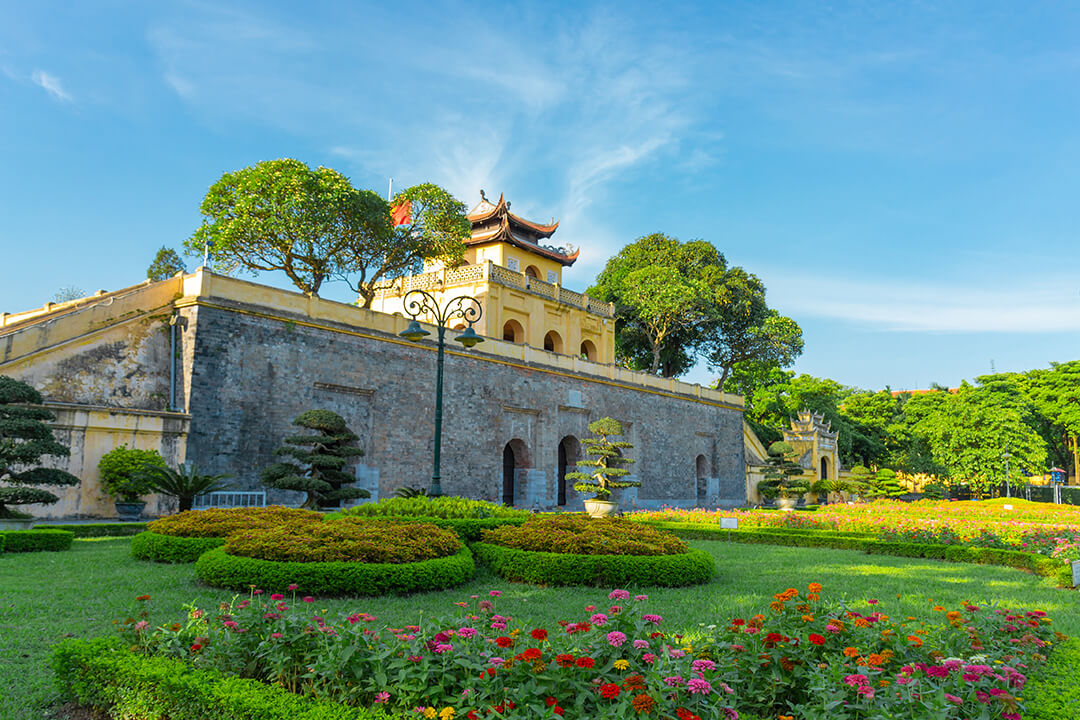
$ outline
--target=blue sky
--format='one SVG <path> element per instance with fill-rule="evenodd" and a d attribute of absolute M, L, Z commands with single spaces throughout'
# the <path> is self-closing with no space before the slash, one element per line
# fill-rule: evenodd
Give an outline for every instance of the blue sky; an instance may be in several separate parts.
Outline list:
<path fill-rule="evenodd" d="M 179 247 L 201 222 L 197 205 L 221 173 L 282 156 L 339 169 L 364 189 L 438 182 L 472 206 L 482 188 L 495 197 L 503 191 L 522 216 L 562 221 L 555 238 L 583 249 L 565 284 L 582 291 L 619 247 L 650 231 L 708 240 L 767 284 L 770 303 L 803 326 L 807 348 L 794 369 L 870 389 L 952 385 L 992 370 L 1022 370 L 1080 357 L 1080 281 L 1076 268 L 1080 170 L 1080 6 L 1067 3 L 701 3 L 432 3 L 0 2 L 0 312 L 38 307 L 63 286 L 113 289 L 137 283 L 160 245 Z M 699 367 L 688 378 L 706 383 L 713 375 Z M 343 284 L 322 294 L 346 300 Z M 261 279 L 285 287 L 283 275 Z"/>

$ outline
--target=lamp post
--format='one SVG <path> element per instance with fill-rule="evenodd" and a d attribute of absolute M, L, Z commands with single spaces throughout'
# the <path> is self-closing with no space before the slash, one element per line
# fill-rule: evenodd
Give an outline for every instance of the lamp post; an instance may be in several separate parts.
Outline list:
<path fill-rule="evenodd" d="M 1011 456 L 1011 452 L 1005 451 L 1002 455 L 1002 457 L 1005 461 L 1006 483 L 1007 497 L 1011 498 L 1011 493 L 1009 473 L 1009 459 Z"/>
<path fill-rule="evenodd" d="M 483 341 L 482 337 L 476 334 L 472 326 L 482 316 L 482 305 L 472 297 L 455 297 L 441 307 L 434 296 L 424 290 L 412 290 L 403 297 L 405 311 L 412 319 L 407 329 L 398 335 L 412 342 L 418 342 L 431 333 L 422 328 L 416 318 L 423 314 L 434 317 L 437 330 L 437 365 L 433 472 L 429 496 L 434 497 L 442 496 L 440 472 L 442 415 L 443 375 L 445 337 L 448 323 L 455 319 L 463 319 L 469 326 L 455 340 L 468 349 Z"/>

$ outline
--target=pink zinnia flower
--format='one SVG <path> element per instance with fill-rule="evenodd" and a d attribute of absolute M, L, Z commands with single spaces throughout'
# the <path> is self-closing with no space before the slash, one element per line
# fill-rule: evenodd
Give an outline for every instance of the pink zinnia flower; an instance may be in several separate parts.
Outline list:
<path fill-rule="evenodd" d="M 297 590 L 299 586 L 296 584 L 292 584 L 288 585 L 287 590 L 292 591 L 293 591 Z"/>
<path fill-rule="evenodd" d="M 860 674 L 852 674 L 844 677 L 843 682 L 848 685 L 853 687 L 865 685 L 869 682 L 867 676 Z"/>
<path fill-rule="evenodd" d="M 276 632 L 271 634 L 271 638 L 278 639 L 282 638 L 283 637 L 282 633 Z"/>
<path fill-rule="evenodd" d="M 874 699 L 874 689 L 868 685 L 863 685 L 858 688 L 857 693 L 870 699 Z"/>
<path fill-rule="evenodd" d="M 638 602 L 640 602 L 648 600 L 648 596 L 643 594 L 639 594 L 641 595 L 635 595 L 633 599 Z"/>
<path fill-rule="evenodd" d="M 378 693 L 375 698 L 375 703 L 379 703 L 379 704 L 388 702 L 390 695 L 388 692 L 383 691 Z"/>
<path fill-rule="evenodd" d="M 652 614 L 646 614 L 641 617 L 643 621 L 651 623 L 655 625 L 659 625 L 662 621 L 662 617 L 658 615 Z"/>
<path fill-rule="evenodd" d="M 694 672 L 700 672 L 715 669 L 716 665 L 713 661 L 706 659 L 700 659 L 693 661 L 692 668 Z"/>
<path fill-rule="evenodd" d="M 312 603 L 315 601 L 314 597 L 310 596 L 306 596 L 302 598 L 303 602 L 308 603 Z"/>
<path fill-rule="evenodd" d="M 670 687 L 674 687 L 682 685 L 685 681 L 683 677 L 679 676 L 671 676 L 663 678 L 663 682 Z"/>
<path fill-rule="evenodd" d="M 645 653 L 642 658 L 645 663 L 649 664 L 653 664 L 655 660 L 655 655 L 652 653 Z"/>
<path fill-rule="evenodd" d="M 649 648 L 650 644 L 647 640 L 641 639 L 635 639 L 632 644 L 635 649 L 642 649 Z"/>
<path fill-rule="evenodd" d="M 595 625 L 600 626 L 606 623 L 608 619 L 608 616 L 601 613 L 597 613 L 590 616 L 590 621 Z"/>
<path fill-rule="evenodd" d="M 436 654 L 440 654 L 452 651 L 453 648 L 451 644 L 445 643 L 440 643 L 435 645 L 434 651 Z"/>
<path fill-rule="evenodd" d="M 707 695 L 711 693 L 712 689 L 711 684 L 703 679 L 697 678 L 692 678 L 687 682 L 687 687 L 690 694 L 700 694 Z"/>
<path fill-rule="evenodd" d="M 492 597 L 500 597 L 502 593 L 501 591 L 497 590 L 493 590 L 489 592 L 489 596 Z"/>
<path fill-rule="evenodd" d="M 477 630 L 473 628 L 469 627 L 463 627 L 458 629 L 457 633 L 460 638 L 469 639 L 476 636 Z"/>
<path fill-rule="evenodd" d="M 620 647 L 625 643 L 627 638 L 624 633 L 618 631 L 614 631 L 607 634 L 607 640 L 612 647 Z"/>
<path fill-rule="evenodd" d="M 963 703 L 963 700 L 959 697 L 946 693 L 944 696 L 948 701 L 959 705 Z"/>
<path fill-rule="evenodd" d="M 609 599 L 614 600 L 626 600 L 630 599 L 630 595 L 628 591 L 617 589 L 609 593 Z"/>
<path fill-rule="evenodd" d="M 285 596 L 281 594 L 276 593 L 271 595 L 271 600 L 274 601 L 279 601 L 283 600 Z"/>

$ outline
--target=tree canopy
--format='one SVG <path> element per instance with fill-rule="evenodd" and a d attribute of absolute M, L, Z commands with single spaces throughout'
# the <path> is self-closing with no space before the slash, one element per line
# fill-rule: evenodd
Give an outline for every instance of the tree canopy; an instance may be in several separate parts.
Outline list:
<path fill-rule="evenodd" d="M 187 273 L 186 266 L 178 254 L 173 249 L 162 246 L 157 252 L 152 262 L 147 271 L 147 278 L 155 282 L 167 279 L 181 272 Z"/>
<path fill-rule="evenodd" d="M 616 356 L 627 367 L 673 378 L 686 372 L 702 357 L 725 378 L 741 363 L 761 363 L 780 368 L 791 364 L 802 351 L 802 332 L 795 322 L 768 308 L 761 279 L 738 267 L 729 268 L 723 254 L 712 244 L 702 240 L 684 242 L 660 232 L 638 238 L 609 260 L 588 294 L 616 305 Z"/>
<path fill-rule="evenodd" d="M 453 263 L 463 255 L 463 239 L 470 232 L 463 205 L 439 187 L 427 184 L 407 189 L 395 198 L 395 202 L 411 201 L 413 222 L 407 226 L 393 227 L 390 204 L 373 191 L 356 189 L 344 175 L 330 168 L 312 169 L 296 159 L 265 161 L 235 172 L 225 173 L 209 190 L 200 207 L 205 220 L 184 246 L 190 254 L 201 254 L 208 245 L 211 265 L 220 272 L 283 271 L 302 292 L 317 296 L 324 281 L 344 280 L 363 297 L 365 306 L 370 305 L 376 283 L 415 267 L 423 258 L 442 257 Z"/>

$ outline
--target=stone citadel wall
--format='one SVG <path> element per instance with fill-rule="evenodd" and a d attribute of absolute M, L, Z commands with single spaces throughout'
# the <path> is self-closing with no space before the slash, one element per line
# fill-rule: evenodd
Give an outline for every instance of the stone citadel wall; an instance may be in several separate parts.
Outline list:
<path fill-rule="evenodd" d="M 111 324 L 97 315 L 85 332 L 51 333 L 52 344 L 0 363 L 0 373 L 26 378 L 39 388 L 62 387 L 64 403 L 101 405 L 107 399 L 160 412 L 172 372 L 175 414 L 186 432 L 171 444 L 206 472 L 235 474 L 239 488 L 259 489 L 258 470 L 273 461 L 273 450 L 295 430 L 290 421 L 304 409 L 325 408 L 341 414 L 359 437 L 366 454 L 357 469 L 358 484 L 383 498 L 402 485 L 427 487 L 431 477 L 435 372 L 434 343 L 411 344 L 397 337 L 406 319 L 202 272 L 147 287 L 146 321 L 134 310 L 124 312 L 133 347 L 154 346 L 136 365 L 116 349 L 119 319 Z M 502 501 L 506 475 L 510 475 L 515 505 L 544 508 L 558 505 L 559 445 L 567 452 L 571 470 L 590 421 L 610 415 L 625 424 L 633 474 L 643 487 L 623 492 L 623 506 L 743 504 L 746 500 L 741 397 L 488 338 L 474 350 L 448 349 L 445 367 L 442 478 L 444 493 Z M 42 367 L 78 367 L 63 383 Z M 580 497 L 571 488 L 566 494 L 566 508 L 580 509 Z M 298 501 L 287 493 L 270 493 L 269 501 Z M 166 294 L 173 305 L 163 313 L 156 301 Z M 511 468 L 503 467 L 507 445 L 512 448 Z M 167 352 L 174 332 L 176 353 Z M 175 313 L 175 332 L 167 320 Z"/>

